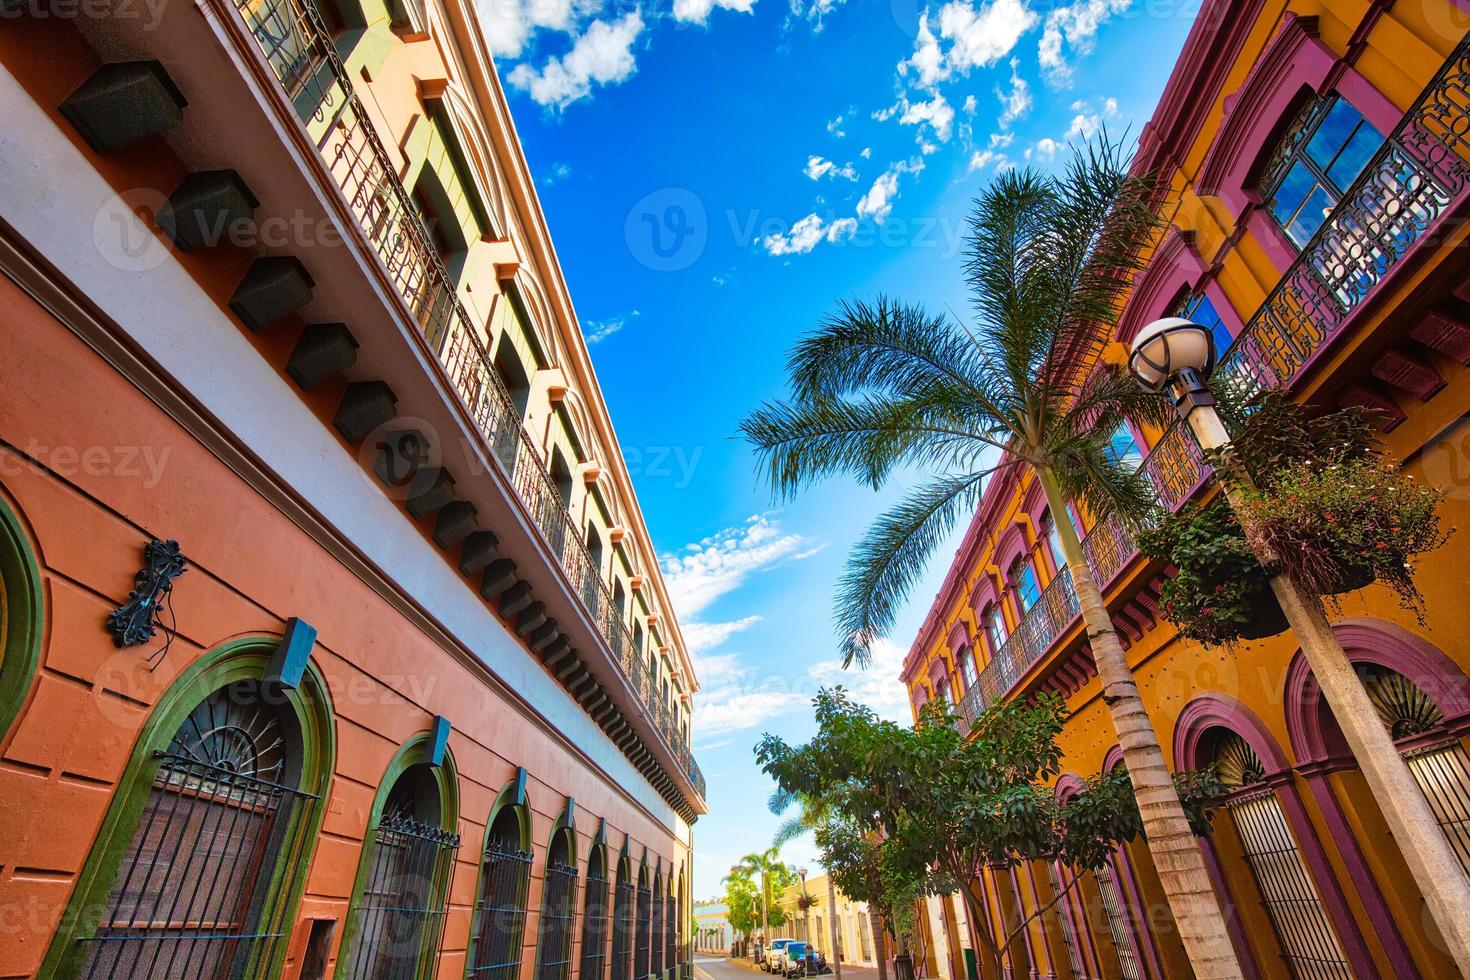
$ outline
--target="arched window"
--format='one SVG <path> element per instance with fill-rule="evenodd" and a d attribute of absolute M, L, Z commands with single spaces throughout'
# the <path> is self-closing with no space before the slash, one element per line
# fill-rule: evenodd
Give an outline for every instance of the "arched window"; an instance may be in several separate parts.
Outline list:
<path fill-rule="evenodd" d="M 1243 856 L 1278 939 L 1283 959 L 1294 977 L 1349 979 L 1353 974 L 1274 790 L 1265 783 L 1265 765 L 1251 746 L 1237 732 L 1215 728 L 1209 760 L 1217 764 L 1219 779 L 1229 792 L 1224 808 L 1238 836 Z"/>
<path fill-rule="evenodd" d="M 504 335 L 498 343 L 493 363 L 495 371 L 501 383 L 509 395 L 518 417 L 523 420 L 528 409 L 531 386 L 529 378 L 520 357 L 508 335 Z M 509 303 L 509 297 L 502 297 L 501 301 Z"/>
<path fill-rule="evenodd" d="M 1023 555 L 1016 558 L 1009 570 L 1009 582 L 1014 594 L 1017 609 L 1018 619 L 1023 619 L 1040 597 L 1040 591 L 1033 564 Z"/>
<path fill-rule="evenodd" d="M 957 656 L 958 670 L 966 693 L 978 683 L 978 675 L 973 654 L 968 645 L 961 648 Z"/>
<path fill-rule="evenodd" d="M 651 897 L 651 923 L 649 944 L 651 960 L 649 974 L 653 977 L 661 977 L 664 967 L 665 951 L 664 932 L 666 927 L 665 880 L 660 869 L 656 870 L 653 881 L 653 889 Z"/>
<path fill-rule="evenodd" d="M 610 980 L 630 980 L 630 968 L 635 942 L 635 885 L 626 843 L 619 863 L 614 902 L 612 960 Z"/>
<path fill-rule="evenodd" d="M 579 980 L 603 980 L 609 930 L 609 881 L 606 844 L 600 842 L 593 845 L 588 864 L 588 871 L 584 893 L 582 943 L 579 974 Z"/>
<path fill-rule="evenodd" d="M 1259 191 L 1269 211 L 1297 249 L 1305 247 L 1383 142 L 1383 136 L 1344 98 L 1329 96 L 1310 99 L 1290 123 L 1261 172 Z"/>
<path fill-rule="evenodd" d="M 35 674 L 40 652 L 42 615 L 42 589 L 39 569 L 19 520 L 4 501 L 0 499 L 0 737 L 4 736 L 24 701 Z"/>
<path fill-rule="evenodd" d="M 263 976 L 280 971 L 295 901 L 299 899 L 332 766 L 332 717 L 324 683 L 309 663 L 301 675 L 266 686 L 262 678 L 280 638 L 248 638 L 215 651 L 192 666 L 162 696 L 145 726 L 41 971 L 46 976 L 231 978 L 242 975 Z"/>
<path fill-rule="evenodd" d="M 529 809 L 525 793 L 525 770 L 519 770 L 513 782 L 502 791 L 492 809 L 484 849 L 471 943 L 469 975 L 487 980 L 515 980 L 519 975 L 532 860 Z"/>
<path fill-rule="evenodd" d="M 536 980 L 566 980 L 570 969 L 572 937 L 575 925 L 575 901 L 578 872 L 576 866 L 575 835 L 569 803 L 568 810 L 554 831 L 547 853 L 542 894 L 542 909 L 538 931 Z"/>
<path fill-rule="evenodd" d="M 648 975 L 650 963 L 650 932 L 652 908 L 652 888 L 645 856 L 644 862 L 640 868 L 638 879 L 634 964 L 634 980 L 641 980 Z"/>
<path fill-rule="evenodd" d="M 987 607 L 982 617 L 983 625 L 989 644 L 992 658 L 998 654 L 1004 646 L 1008 637 L 1003 615 L 999 605 L 993 603 Z"/>
<path fill-rule="evenodd" d="M 665 951 L 665 965 L 671 976 L 676 976 L 678 967 L 678 952 L 677 947 L 678 917 L 674 889 L 674 882 L 671 874 L 668 884 L 668 892 L 665 898 L 664 933 Z"/>
<path fill-rule="evenodd" d="M 414 978 L 432 976 L 446 914 L 448 878 L 461 840 L 451 829 L 458 817 L 445 806 L 443 769 L 428 762 L 415 762 L 397 771 L 364 845 L 364 861 L 359 870 L 359 892 L 352 905 L 349 922 L 349 952 L 343 957 L 337 974 L 344 978 L 388 976 Z"/>

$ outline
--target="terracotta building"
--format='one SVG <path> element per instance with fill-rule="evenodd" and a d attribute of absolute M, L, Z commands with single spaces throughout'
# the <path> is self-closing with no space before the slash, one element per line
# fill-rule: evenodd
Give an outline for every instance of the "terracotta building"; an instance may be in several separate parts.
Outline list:
<path fill-rule="evenodd" d="M 1419 3 L 1206 0 L 1141 142 L 1137 168 L 1160 178 L 1166 226 L 1102 356 L 1119 362 L 1138 329 L 1162 315 L 1181 314 L 1212 327 L 1227 367 L 1288 388 L 1294 398 L 1322 406 L 1361 405 L 1376 410 L 1386 445 L 1412 475 L 1446 491 L 1441 515 L 1447 526 L 1470 526 L 1466 415 L 1470 404 L 1470 264 L 1465 247 L 1470 193 L 1470 7 L 1448 0 Z M 1217 763 L 1230 793 L 1204 848 L 1240 962 L 1257 977 L 1441 977 L 1457 975 L 1429 922 L 1417 888 L 1289 632 L 1224 651 L 1181 639 L 1159 613 L 1158 595 L 1166 570 L 1141 557 L 1125 529 L 1076 509 L 1053 515 L 1029 474 L 1014 471 L 990 485 L 902 671 L 916 707 L 942 694 L 968 719 L 996 700 L 1058 691 L 1071 708 L 1059 794 L 1121 759 L 1053 530 L 1062 519 L 1077 526 L 1170 763 L 1181 770 Z M 1470 611 L 1463 589 L 1470 544 L 1462 533 L 1420 563 L 1416 577 L 1428 601 L 1423 625 L 1379 585 L 1344 596 L 1334 627 L 1463 865 L 1470 869 L 1470 761 L 1462 738 L 1470 728 Z M 1033 924 L 1009 955 L 1009 976 L 1159 978 L 1191 975 L 1145 844 L 1128 846 Z M 953 901 L 934 900 L 924 917 L 929 975 L 960 977 L 975 936 L 1047 904 L 1064 884 L 1057 868 L 1038 864 L 981 871 L 990 920 L 968 924 Z M 1170 509 L 1215 492 L 1192 438 L 1181 425 L 1159 433 L 1125 423 L 1112 436 L 1117 458 L 1140 465 Z"/>
<path fill-rule="evenodd" d="M 689 751 L 694 674 L 473 5 L 461 0 L 207 0 L 188 4 L 6 5 L 0 48 L 0 536 L 0 975 L 7 977 L 452 977 L 619 980 L 689 976 L 692 824 L 705 809 L 703 778 Z"/>

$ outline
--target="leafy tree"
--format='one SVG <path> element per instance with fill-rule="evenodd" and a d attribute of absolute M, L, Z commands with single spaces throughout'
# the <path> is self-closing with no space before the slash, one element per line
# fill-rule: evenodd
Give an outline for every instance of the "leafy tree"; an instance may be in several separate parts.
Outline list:
<path fill-rule="evenodd" d="M 1003 172 L 977 199 L 970 221 L 966 268 L 972 304 L 968 322 L 890 298 L 843 302 L 789 357 L 790 397 L 762 407 L 741 423 L 777 496 L 789 497 L 830 476 L 849 476 L 877 489 L 897 473 L 930 472 L 933 476 L 877 521 L 855 547 L 837 591 L 836 618 L 846 661 L 865 665 L 934 551 L 960 519 L 974 513 L 988 477 L 1018 468 L 1031 469 L 1045 494 L 1077 596 L 1108 707 L 1145 816 L 1149 846 L 1195 973 L 1205 979 L 1240 973 L 1219 905 L 1122 647 L 1067 511 L 1067 500 L 1080 500 L 1096 518 L 1141 519 L 1155 499 L 1145 476 L 1120 465 L 1110 437 L 1126 418 L 1163 423 L 1169 409 L 1164 400 L 1144 393 L 1115 365 L 1088 370 L 1113 333 L 1115 319 L 1157 226 L 1150 182 L 1130 176 L 1123 148 L 1104 137 L 1076 150 L 1060 176 L 1020 169 Z"/>
<path fill-rule="evenodd" d="M 747 869 L 737 866 L 722 880 L 725 885 L 724 903 L 727 907 L 727 919 L 732 929 L 743 940 L 748 939 L 760 925 L 760 905 L 758 887 Z"/>
<path fill-rule="evenodd" d="M 772 932 L 787 924 L 788 918 L 785 910 L 779 903 L 779 899 L 788 887 L 796 882 L 797 874 L 793 867 L 781 861 L 779 855 L 779 845 L 774 845 L 764 851 L 748 854 L 735 867 L 750 878 L 755 896 L 753 913 L 755 921 L 752 930 L 761 928 L 763 915 Z M 762 908 L 760 890 L 762 880 L 766 884 L 765 909 Z M 773 935 L 768 935 L 764 938 L 769 942 Z"/>
<path fill-rule="evenodd" d="M 784 792 L 831 802 L 827 819 L 816 832 L 823 862 L 850 895 L 882 904 L 903 935 L 913 927 L 906 919 L 914 899 L 927 895 L 959 893 L 973 922 L 989 921 L 975 871 L 986 866 L 1014 866 L 1030 861 L 1055 861 L 1077 873 L 1100 868 L 1119 845 L 1133 840 L 1145 830 L 1127 774 L 1119 769 L 1090 778 L 1081 792 L 1059 801 L 1051 785 L 1061 770 L 1061 751 L 1056 742 L 1068 715 L 1061 698 L 1044 694 L 1032 702 L 1007 701 L 990 707 L 974 722 L 972 739 L 956 730 L 956 717 L 941 698 L 929 703 L 912 729 L 881 719 L 840 689 L 822 691 L 815 701 L 818 732 L 810 742 L 796 747 L 769 733 L 756 748 L 757 761 Z M 1212 771 L 1180 775 L 1177 782 L 1194 833 L 1207 834 L 1209 802 L 1221 789 Z M 1006 924 L 1006 935 L 993 937 L 978 929 L 983 952 L 999 972 L 1004 956 L 1032 920 L 1047 912 L 1073 885 L 1020 921 Z"/>

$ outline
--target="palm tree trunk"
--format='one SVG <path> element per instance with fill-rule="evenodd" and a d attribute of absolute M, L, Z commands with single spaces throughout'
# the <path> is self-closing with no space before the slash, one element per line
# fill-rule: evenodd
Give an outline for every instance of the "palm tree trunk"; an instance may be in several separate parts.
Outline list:
<path fill-rule="evenodd" d="M 1139 806 L 1144 834 L 1184 948 L 1198 980 L 1241 977 L 1242 973 L 1227 932 L 1225 920 L 1205 866 L 1203 854 L 1190 827 L 1156 733 L 1091 570 L 1087 564 L 1053 472 L 1040 465 L 1035 469 L 1046 496 L 1077 596 L 1091 651 Z"/>

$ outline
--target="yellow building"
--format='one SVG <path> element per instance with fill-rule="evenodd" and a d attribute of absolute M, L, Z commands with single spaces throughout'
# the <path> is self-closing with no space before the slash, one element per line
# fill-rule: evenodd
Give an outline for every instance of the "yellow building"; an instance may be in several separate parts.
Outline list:
<path fill-rule="evenodd" d="M 836 945 L 843 963 L 861 966 L 875 966 L 879 947 L 874 942 L 875 933 L 881 937 L 882 926 L 879 919 L 870 913 L 867 903 L 854 901 L 833 885 L 829 890 L 828 875 L 816 875 L 789 886 L 779 898 L 779 903 L 787 915 L 787 925 L 780 929 L 773 929 L 773 939 L 784 936 L 814 943 L 829 959 L 833 959 L 833 923 L 836 928 Z M 805 894 L 810 904 L 803 910 L 801 898 Z"/>
<path fill-rule="evenodd" d="M 1117 361 L 1142 325 L 1175 312 L 1212 326 L 1227 361 L 1320 406 L 1362 405 L 1380 412 L 1384 441 L 1411 474 L 1447 492 L 1441 514 L 1447 527 L 1469 523 L 1470 285 L 1464 218 L 1470 193 L 1469 9 L 1450 0 L 1417 3 L 1206 0 L 1142 141 L 1137 168 L 1160 176 L 1167 224 L 1102 356 Z M 915 708 L 942 693 L 969 719 L 995 700 L 1058 691 L 1071 707 L 1059 791 L 1121 760 L 1067 574 L 1058 564 L 1053 520 L 1076 524 L 1171 765 L 1182 770 L 1218 762 L 1231 793 L 1204 848 L 1244 971 L 1258 977 L 1445 977 L 1457 973 L 1428 924 L 1421 896 L 1289 633 L 1222 651 L 1179 638 L 1157 609 L 1165 569 L 1141 557 L 1125 529 L 1079 511 L 1053 516 L 1029 474 L 1013 471 L 990 485 L 902 671 Z M 1464 601 L 1464 566 L 1470 545 L 1461 534 L 1421 563 L 1416 577 L 1428 603 L 1423 626 L 1379 585 L 1344 596 L 1334 627 L 1459 855 L 1470 868 L 1470 762 L 1461 739 L 1470 726 L 1470 606 Z M 1146 846 L 1132 844 L 1032 925 L 1008 955 L 1010 976 L 1161 978 L 1190 975 Z M 997 935 L 1003 922 L 1047 904 L 1060 886 L 1057 869 L 1039 864 L 982 872 L 990 921 L 966 924 L 952 900 L 936 900 L 922 920 L 934 974 L 958 978 L 975 928 Z M 1118 455 L 1138 462 L 1170 508 L 1212 491 L 1193 439 L 1179 426 L 1160 432 L 1124 425 L 1113 435 Z"/>

